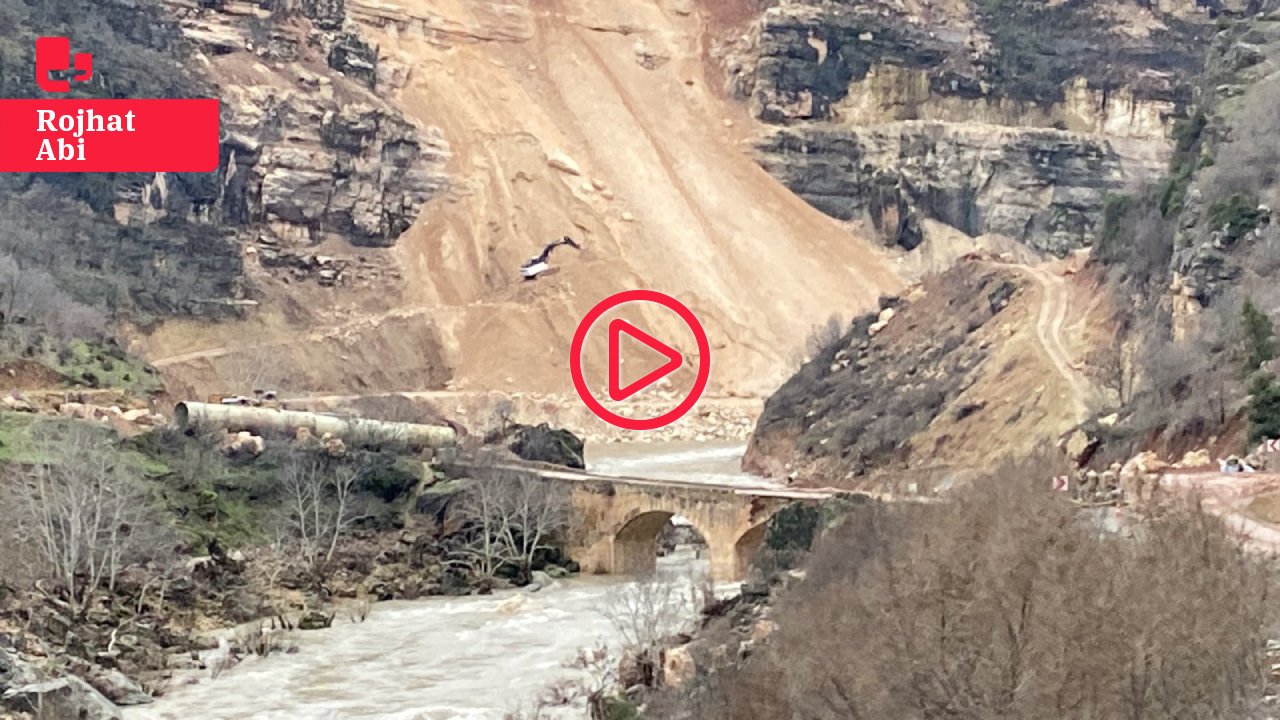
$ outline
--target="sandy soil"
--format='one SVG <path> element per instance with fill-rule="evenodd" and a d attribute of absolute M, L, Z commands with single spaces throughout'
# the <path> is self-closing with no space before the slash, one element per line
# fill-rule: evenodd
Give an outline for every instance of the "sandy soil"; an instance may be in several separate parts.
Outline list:
<path fill-rule="evenodd" d="M 717 70 L 707 67 L 705 50 L 712 24 L 748 16 L 746 0 L 715 3 L 704 9 L 682 0 L 538 0 L 504 3 L 485 0 L 352 0 L 347 6 L 390 67 L 399 66 L 405 79 L 394 98 L 412 120 L 442 128 L 453 149 L 450 190 L 429 205 L 389 255 L 405 277 L 404 284 L 371 292 L 307 290 L 275 287 L 252 320 L 215 327 L 174 321 L 149 334 L 141 349 L 180 385 L 196 392 L 236 391 L 245 374 L 233 357 L 252 347 L 278 367 L 298 367 L 291 390 L 329 393 L 453 389 L 572 393 L 568 369 L 570 337 L 587 309 L 614 292 L 641 287 L 669 293 L 691 307 L 706 328 L 712 347 L 711 393 L 760 395 L 772 391 L 793 367 L 808 330 L 835 312 L 848 317 L 901 286 L 893 263 L 880 250 L 782 188 L 747 156 L 743 140 L 754 131 L 743 111 L 720 96 Z M 583 251 L 557 250 L 558 275 L 522 283 L 516 268 L 546 242 L 567 233 L 583 242 Z M 629 319 L 659 338 L 672 337 L 683 352 L 684 327 L 672 313 L 628 307 Z M 547 159 L 568 156 L 581 174 L 554 169 Z M 638 61 L 638 50 L 668 60 L 649 70 Z M 603 343 L 588 347 L 589 365 L 602 367 Z M 690 380 L 691 368 L 671 378 L 677 387 Z"/>
<path fill-rule="evenodd" d="M 1031 283 L 976 341 L 990 350 L 981 375 L 937 418 L 912 440 L 913 452 L 909 462 L 922 484 L 960 480 L 976 468 L 988 468 L 1000 455 L 1029 453 L 1042 443 L 1055 443 L 1058 437 L 1101 408 L 1099 392 L 1084 372 L 1083 359 L 1091 346 L 1087 332 L 1104 314 L 1099 299 L 1071 273 L 1084 260 L 1084 255 L 1036 265 L 1002 264 L 1019 273 Z M 977 403 L 983 408 L 962 420 L 956 420 L 955 409 Z M 948 287 L 931 287 L 929 291 L 947 297 Z"/>

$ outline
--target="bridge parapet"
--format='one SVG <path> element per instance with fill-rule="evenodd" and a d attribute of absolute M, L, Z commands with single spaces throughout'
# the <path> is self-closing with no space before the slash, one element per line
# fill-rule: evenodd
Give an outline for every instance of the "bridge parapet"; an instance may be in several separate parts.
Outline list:
<path fill-rule="evenodd" d="M 686 518 L 708 542 L 711 575 L 716 582 L 744 578 L 753 555 L 764 539 L 766 523 L 779 509 L 796 502 L 820 502 L 837 494 L 833 491 L 714 484 L 599 475 L 547 465 L 510 463 L 488 464 L 457 462 L 450 466 L 450 474 L 472 474 L 478 472 L 520 473 L 547 481 L 568 483 L 573 511 L 567 551 L 587 572 L 602 574 L 645 574 L 656 569 L 657 535 L 675 514 Z"/>

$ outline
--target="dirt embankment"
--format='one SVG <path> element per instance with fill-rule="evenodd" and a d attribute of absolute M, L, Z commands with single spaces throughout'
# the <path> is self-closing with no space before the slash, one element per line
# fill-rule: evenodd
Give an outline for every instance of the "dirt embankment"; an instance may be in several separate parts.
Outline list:
<path fill-rule="evenodd" d="M 867 310 L 879 293 L 896 291 L 900 283 L 886 255 L 783 188 L 750 158 L 743 143 L 754 131 L 744 109 L 720 97 L 720 70 L 709 66 L 706 45 L 725 19 L 747 15 L 717 4 L 715 14 L 682 0 L 551 0 L 523 4 L 455 0 L 426 4 L 397 0 L 357 0 L 347 4 L 348 19 L 379 49 L 379 91 L 421 125 L 440 128 L 450 147 L 448 190 L 427 205 L 392 250 L 360 249 L 395 265 L 377 288 L 312 288 L 263 279 L 262 304 L 246 321 L 214 327 L 187 321 L 168 322 L 142 340 L 148 358 L 160 361 L 167 376 L 197 391 L 234 391 L 245 379 L 241 349 L 255 348 L 281 367 L 298 367 L 292 391 L 338 393 L 439 390 L 571 392 L 568 345 L 579 320 L 596 302 L 620 290 L 643 287 L 670 293 L 691 307 L 710 335 L 713 357 L 711 393 L 766 394 L 785 378 L 809 328 L 832 314 Z M 582 251 L 562 248 L 552 257 L 559 274 L 523 283 L 517 267 L 550 240 L 567 234 L 582 242 Z M 678 336 L 683 329 L 670 313 L 642 311 L 636 322 L 658 337 Z"/>
<path fill-rule="evenodd" d="M 751 471 L 825 484 L 835 482 L 864 485 L 903 481 L 903 469 L 912 469 L 911 479 L 921 485 L 957 478 L 966 470 L 984 467 L 1003 454 L 1019 455 L 1071 428 L 1097 406 L 1098 394 L 1081 368 L 1088 314 L 1097 310 L 1064 275 L 1064 263 L 1028 268 L 985 260 L 968 261 L 909 290 L 901 299 L 884 299 L 881 314 L 861 317 L 844 337 L 829 346 L 768 400 L 743 463 Z M 1084 310 L 1071 317 L 1071 307 Z"/>

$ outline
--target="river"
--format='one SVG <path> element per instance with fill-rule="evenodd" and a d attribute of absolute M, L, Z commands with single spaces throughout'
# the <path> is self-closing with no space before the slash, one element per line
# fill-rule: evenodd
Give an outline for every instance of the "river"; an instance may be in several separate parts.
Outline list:
<path fill-rule="evenodd" d="M 611 594 L 626 584 L 622 578 L 581 576 L 561 581 L 535 594 L 516 589 L 484 596 L 376 603 L 366 622 L 352 624 L 339 617 L 330 629 L 294 633 L 289 640 L 300 648 L 297 653 L 248 658 L 213 680 L 207 672 L 181 679 L 153 704 L 125 709 L 125 720 L 495 720 L 521 705 L 528 707 L 545 688 L 572 673 L 562 666 L 581 648 L 612 641 L 616 633 L 604 612 Z M 767 482 L 741 474 L 736 467 L 744 446 L 724 443 L 607 444 L 589 449 L 588 469 L 605 474 L 751 484 Z M 706 573 L 705 561 L 695 560 L 690 551 L 659 558 L 659 573 L 679 582 Z M 732 585 L 718 589 L 731 593 Z"/>

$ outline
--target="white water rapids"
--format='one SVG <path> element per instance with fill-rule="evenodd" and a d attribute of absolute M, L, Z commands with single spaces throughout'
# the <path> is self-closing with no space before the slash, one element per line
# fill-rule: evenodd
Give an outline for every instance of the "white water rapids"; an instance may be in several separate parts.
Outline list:
<path fill-rule="evenodd" d="M 294 633 L 290 640 L 300 648 L 296 654 L 275 653 L 264 659 L 251 656 L 213 680 L 207 671 L 191 676 L 195 685 L 181 679 L 153 704 L 124 709 L 124 720 L 498 720 L 518 706 L 528 707 L 547 686 L 572 674 L 562 666 L 581 648 L 612 640 L 615 632 L 602 612 L 610 589 L 624 582 L 623 578 L 582 576 L 560 581 L 536 594 L 515 590 L 483 596 L 377 603 L 366 622 L 352 624 L 340 614 L 330 629 Z M 610 444 L 589 449 L 588 469 L 599 473 L 716 482 L 765 483 L 736 470 L 743 446 L 711 443 Z M 659 572 L 678 577 L 706 571 L 705 563 L 682 551 L 659 560 Z"/>

